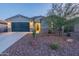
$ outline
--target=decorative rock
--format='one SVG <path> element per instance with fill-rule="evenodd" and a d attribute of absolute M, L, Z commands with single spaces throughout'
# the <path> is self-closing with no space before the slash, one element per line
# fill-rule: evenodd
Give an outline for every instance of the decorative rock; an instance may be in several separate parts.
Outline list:
<path fill-rule="evenodd" d="M 79 41 L 75 40 L 74 42 L 74 39 L 70 39 L 70 38 L 66 40 L 65 41 L 66 37 L 64 40 L 63 35 L 62 37 L 52 36 L 51 37 L 45 36 L 44 37 L 42 36 L 36 37 L 40 39 L 33 40 L 33 37 L 32 39 L 30 35 L 29 38 L 27 35 L 20 40 L 11 46 L 11 47 L 4 51 L 4 53 L 8 52 L 10 56 L 23 56 L 21 55 L 26 56 L 73 56 L 71 55 L 75 56 L 79 56 Z M 59 49 L 55 50 L 51 50 L 49 45 L 52 44 L 50 43 L 55 43 L 55 42 L 59 43 L 60 46 Z M 28 44 L 28 42 L 31 42 L 31 44 Z M 68 42 L 71 44 L 66 43 Z M 56 40 L 57 39 L 59 40 Z M 49 41 L 49 44 L 48 43 Z M 71 42 L 73 43 L 70 43 Z"/>
<path fill-rule="evenodd" d="M 67 42 L 73 42 L 73 39 L 67 39 Z"/>

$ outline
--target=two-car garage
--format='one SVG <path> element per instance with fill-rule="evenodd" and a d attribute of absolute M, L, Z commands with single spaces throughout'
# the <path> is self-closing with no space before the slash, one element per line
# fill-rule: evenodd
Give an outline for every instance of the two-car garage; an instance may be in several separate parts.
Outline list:
<path fill-rule="evenodd" d="M 11 25 L 12 32 L 29 32 L 30 31 L 29 26 L 29 22 L 12 22 Z"/>

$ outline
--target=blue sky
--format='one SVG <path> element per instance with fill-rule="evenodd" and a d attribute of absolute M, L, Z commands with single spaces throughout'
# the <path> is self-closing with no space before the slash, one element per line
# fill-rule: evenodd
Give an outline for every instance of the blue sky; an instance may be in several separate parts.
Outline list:
<path fill-rule="evenodd" d="M 39 16 L 41 15 L 46 16 L 47 11 L 51 8 L 51 4 L 47 3 L 17 3 L 13 4 L 9 3 L 11 4 L 7 3 L 8 4 L 3 3 L 5 4 L 0 4 L 0 18 L 5 19 L 12 16 L 19 14 L 23 15 L 28 17 Z"/>

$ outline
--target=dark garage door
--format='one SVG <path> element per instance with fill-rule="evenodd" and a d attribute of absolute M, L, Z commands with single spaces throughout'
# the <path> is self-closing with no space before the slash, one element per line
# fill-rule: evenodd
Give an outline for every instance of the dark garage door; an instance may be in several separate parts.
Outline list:
<path fill-rule="evenodd" d="M 11 24 L 12 28 L 12 32 L 29 32 L 29 23 L 27 22 L 12 22 L 12 26 Z"/>

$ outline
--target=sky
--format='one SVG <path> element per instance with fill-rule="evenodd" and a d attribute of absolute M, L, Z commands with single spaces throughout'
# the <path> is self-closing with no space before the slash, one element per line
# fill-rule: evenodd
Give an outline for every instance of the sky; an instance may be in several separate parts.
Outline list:
<path fill-rule="evenodd" d="M 51 4 L 47 3 L 13 3 L 15 4 L 11 3 L 5 3 L 3 4 L 4 3 L 0 4 L 0 19 L 5 19 L 16 15 L 19 14 L 29 17 L 38 16 L 46 16 L 47 15 L 47 11 L 51 8 Z"/>

